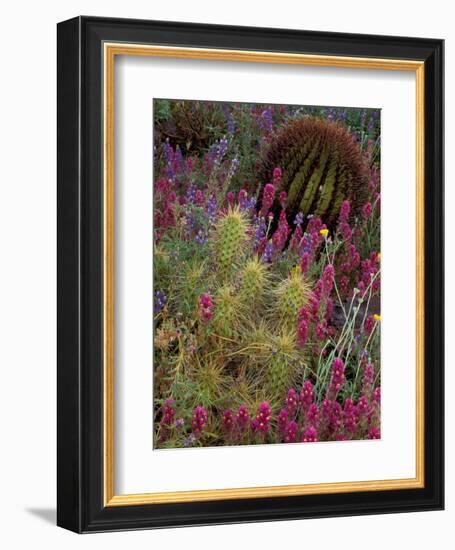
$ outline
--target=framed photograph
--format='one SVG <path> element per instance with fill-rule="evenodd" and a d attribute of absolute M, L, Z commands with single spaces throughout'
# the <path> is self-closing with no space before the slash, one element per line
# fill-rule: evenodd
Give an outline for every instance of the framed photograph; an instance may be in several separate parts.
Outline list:
<path fill-rule="evenodd" d="M 58 525 L 76 532 L 85 532 L 443 509 L 444 504 L 443 389 L 443 40 L 80 17 L 58 24 Z"/>

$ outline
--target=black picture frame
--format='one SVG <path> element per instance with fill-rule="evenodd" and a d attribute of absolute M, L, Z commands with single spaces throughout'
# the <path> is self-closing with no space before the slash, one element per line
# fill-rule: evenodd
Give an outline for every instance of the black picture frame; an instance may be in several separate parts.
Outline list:
<path fill-rule="evenodd" d="M 79 533 L 131 529 L 358 515 L 444 509 L 444 208 L 443 191 L 444 118 L 443 105 L 444 44 L 442 40 L 271 29 L 88 17 L 78 17 L 58 24 L 58 196 L 57 200 L 58 302 L 58 490 L 57 525 Z M 106 507 L 104 503 L 103 424 L 103 261 L 103 197 L 102 176 L 103 172 L 102 45 L 105 41 L 296 53 L 425 61 L 425 166 L 424 179 L 425 251 L 424 292 L 425 484 L 424 488 L 281 497 Z"/>

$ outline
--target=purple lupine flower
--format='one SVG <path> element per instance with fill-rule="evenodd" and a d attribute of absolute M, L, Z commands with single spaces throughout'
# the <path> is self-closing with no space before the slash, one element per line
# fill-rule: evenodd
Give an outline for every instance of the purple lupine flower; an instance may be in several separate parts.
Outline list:
<path fill-rule="evenodd" d="M 186 199 L 187 203 L 191 204 L 195 204 L 198 190 L 195 184 L 190 184 L 187 189 L 186 195 Z"/>
<path fill-rule="evenodd" d="M 267 229 L 266 224 L 264 219 L 261 215 L 260 217 L 257 217 L 254 223 L 254 248 L 257 249 L 260 243 L 264 237 Z"/>
<path fill-rule="evenodd" d="M 217 212 L 217 203 L 216 199 L 214 195 L 210 195 L 207 201 L 207 207 L 206 205 L 207 210 L 207 214 L 210 222 L 214 222 L 216 218 Z"/>
<path fill-rule="evenodd" d="M 303 223 L 304 219 L 304 214 L 301 212 L 299 212 L 295 217 L 293 223 L 298 226 L 299 226 Z"/>
<path fill-rule="evenodd" d="M 185 424 L 185 420 L 182 418 L 178 418 L 175 423 L 176 428 L 180 429 L 183 428 Z"/>
<path fill-rule="evenodd" d="M 163 291 L 159 290 L 158 289 L 155 293 L 154 307 L 155 315 L 163 310 L 167 303 L 167 296 Z"/>
<path fill-rule="evenodd" d="M 272 241 L 267 241 L 267 243 L 265 247 L 265 249 L 261 257 L 262 261 L 265 263 L 269 263 L 272 261 L 273 253 L 274 249 Z"/>
<path fill-rule="evenodd" d="M 193 410 L 192 419 L 192 428 L 193 432 L 196 437 L 200 437 L 203 431 L 206 426 L 208 419 L 208 414 L 206 409 L 202 406 L 198 406 Z"/>
<path fill-rule="evenodd" d="M 260 123 L 263 128 L 270 133 L 273 131 L 273 111 L 271 106 L 268 106 L 261 114 L 261 116 Z"/>
<path fill-rule="evenodd" d="M 241 209 L 243 210 L 247 209 L 248 201 L 248 195 L 247 191 L 243 188 L 238 192 L 238 201 Z"/>
<path fill-rule="evenodd" d="M 208 233 L 202 229 L 199 229 L 195 237 L 195 241 L 200 245 L 202 246 L 203 245 L 208 241 Z"/>

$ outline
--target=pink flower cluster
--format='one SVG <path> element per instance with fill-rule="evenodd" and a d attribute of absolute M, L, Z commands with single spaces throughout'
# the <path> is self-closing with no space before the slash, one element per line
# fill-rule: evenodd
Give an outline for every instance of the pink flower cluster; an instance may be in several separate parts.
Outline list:
<path fill-rule="evenodd" d="M 206 409 L 202 406 L 198 406 L 193 410 L 192 419 L 192 427 L 193 433 L 196 437 L 200 437 L 203 431 L 206 426 L 208 419 L 208 413 Z"/>
<path fill-rule="evenodd" d="M 198 301 L 199 311 L 199 317 L 203 322 L 207 322 L 211 320 L 213 316 L 214 312 L 214 305 L 213 300 L 210 294 L 205 293 L 200 296 Z"/>

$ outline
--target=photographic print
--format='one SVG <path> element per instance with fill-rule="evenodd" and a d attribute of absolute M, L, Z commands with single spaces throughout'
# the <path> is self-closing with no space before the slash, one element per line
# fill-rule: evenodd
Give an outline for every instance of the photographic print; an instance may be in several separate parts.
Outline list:
<path fill-rule="evenodd" d="M 153 206 L 154 228 L 154 348 L 153 427 L 154 449 L 379 439 L 380 433 L 380 295 L 381 261 L 380 219 L 380 110 L 352 107 L 273 105 L 154 98 L 154 202 Z"/>

